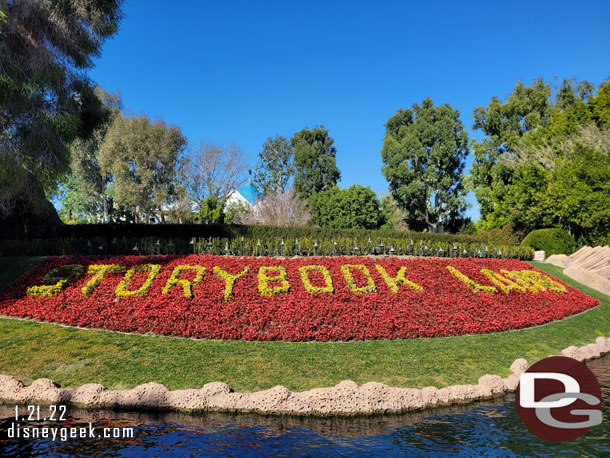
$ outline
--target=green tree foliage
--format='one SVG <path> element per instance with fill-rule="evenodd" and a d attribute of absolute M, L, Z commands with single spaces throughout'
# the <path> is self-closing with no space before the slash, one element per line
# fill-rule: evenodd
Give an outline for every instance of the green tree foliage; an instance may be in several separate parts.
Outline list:
<path fill-rule="evenodd" d="M 577 146 L 570 155 L 559 160 L 548 185 L 547 200 L 548 208 L 557 224 L 567 229 L 578 239 L 585 243 L 604 245 L 610 241 L 610 154 Z"/>
<path fill-rule="evenodd" d="M 114 179 L 112 193 L 115 202 L 130 208 L 134 217 L 134 222 L 140 222 L 152 217 L 158 218 L 161 222 L 165 222 L 166 215 L 178 194 L 178 179 L 177 175 L 178 161 L 186 146 L 187 141 L 178 127 L 168 126 L 162 121 L 151 122 L 147 116 L 127 117 L 118 115 L 107 131 L 104 142 L 101 146 L 100 159 L 100 168 L 110 171 Z"/>
<path fill-rule="evenodd" d="M 506 191 L 506 187 L 510 182 L 511 172 L 507 165 L 499 161 L 500 156 L 513 154 L 523 135 L 546 122 L 551 110 L 549 99 L 551 92 L 551 87 L 539 78 L 530 86 L 525 86 L 519 81 L 504 103 L 495 95 L 488 105 L 477 107 L 473 112 L 474 121 L 473 128 L 481 130 L 485 136 L 483 140 L 473 142 L 472 146 L 474 158 L 472 167 L 470 171 L 470 183 L 479 204 L 481 215 L 484 220 L 494 209 L 494 203 L 502 199 Z"/>
<path fill-rule="evenodd" d="M 548 228 L 544 229 L 537 229 L 530 232 L 523 240 L 521 244 L 523 246 L 530 247 L 536 250 L 544 250 L 547 257 L 554 254 L 565 254 L 569 255 L 574 252 L 576 245 L 574 240 L 568 232 L 559 228 Z"/>
<path fill-rule="evenodd" d="M 306 199 L 319 192 L 332 188 L 340 178 L 340 172 L 336 165 L 336 150 L 333 139 L 328 134 L 328 130 L 322 126 L 311 129 L 306 128 L 294 134 L 291 143 L 294 150 L 294 162 L 296 174 L 294 180 L 294 186 L 298 194 Z"/>
<path fill-rule="evenodd" d="M 551 177 L 550 172 L 535 164 L 524 164 L 512 171 L 511 182 L 504 185 L 503 200 L 495 205 L 494 210 L 488 214 L 482 226 L 486 229 L 495 228 L 500 228 L 506 225 L 514 227 L 516 231 L 527 232 L 532 228 L 553 226 L 553 219 L 545 196 Z"/>
<path fill-rule="evenodd" d="M 384 223 L 381 228 L 386 230 L 405 231 L 410 230 L 406 222 L 407 218 L 407 214 L 401 209 L 396 201 L 391 194 L 381 195 L 380 202 L 381 208 L 383 215 L 383 219 Z"/>
<path fill-rule="evenodd" d="M 0 217 L 6 217 L 17 212 L 24 219 L 24 209 L 49 209 L 50 205 L 45 199 L 44 191 L 54 191 L 58 179 L 68 171 L 70 158 L 68 146 L 73 139 L 89 137 L 95 127 L 104 121 L 105 112 L 84 70 L 93 66 L 93 58 L 99 56 L 103 42 L 116 32 L 121 16 L 120 8 L 122 0 L 83 1 L 79 0 L 48 1 L 12 0 L 0 2 L 1 19 L 0 24 L 0 162 Z"/>
<path fill-rule="evenodd" d="M 610 127 L 606 121 L 610 112 L 610 82 L 603 83 L 594 95 L 594 87 L 588 82 L 577 83 L 571 80 L 563 81 L 555 92 L 541 80 L 537 80 L 526 92 L 520 84 L 503 105 L 495 97 L 487 107 L 480 107 L 475 110 L 475 127 L 482 129 L 487 137 L 474 146 L 475 154 L 472 170 L 472 182 L 476 196 L 479 201 L 483 218 L 479 223 L 479 229 L 499 228 L 508 224 L 518 231 L 526 233 L 534 229 L 555 226 L 563 227 L 583 243 L 601 243 L 610 233 L 606 211 L 608 190 L 605 184 L 608 176 L 607 159 L 610 152 Z M 531 113 L 521 112 L 510 125 L 525 125 L 523 119 L 528 118 L 528 129 L 497 130 L 498 121 L 489 114 L 503 110 L 506 120 L 514 116 L 513 104 L 520 100 Z M 492 143 L 500 146 L 484 157 L 476 155 Z M 544 94 L 546 102 L 540 100 Z M 477 114 L 487 114 L 477 118 Z"/>
<path fill-rule="evenodd" d="M 69 183 L 65 191 L 66 197 L 64 202 L 68 212 L 72 213 L 74 206 L 78 207 L 79 212 L 85 212 L 83 216 L 88 220 L 98 221 L 101 217 L 102 222 L 106 223 L 110 221 L 112 210 L 112 200 L 111 196 L 112 174 L 110 168 L 103 168 L 101 164 L 107 165 L 112 163 L 114 157 L 104 158 L 101 154 L 114 154 L 111 148 L 102 149 L 101 147 L 105 140 L 107 131 L 116 117 L 120 114 L 122 107 L 121 99 L 119 93 L 111 94 L 98 87 L 95 93 L 103 103 L 108 113 L 107 120 L 97 127 L 88 139 L 76 139 L 71 146 L 71 169 L 72 173 Z"/>
<path fill-rule="evenodd" d="M 359 185 L 353 185 L 346 189 L 335 187 L 320 192 L 312 196 L 309 201 L 309 206 L 312 216 L 312 222 L 322 227 L 354 229 L 378 229 L 383 223 L 383 213 L 378 199 L 372 188 Z"/>
<path fill-rule="evenodd" d="M 465 193 L 462 182 L 462 174 L 465 159 L 468 153 L 468 137 L 459 118 L 459 112 L 447 104 L 435 107 L 431 99 L 427 97 L 421 105 L 415 103 L 411 109 L 400 109 L 388 120 L 381 153 L 384 164 L 382 171 L 389 184 L 390 192 L 399 205 L 408 215 L 407 222 L 410 228 L 420 230 L 426 228 L 433 232 L 442 232 L 444 227 L 451 219 L 459 216 L 466 207 Z"/>
<path fill-rule="evenodd" d="M 61 204 L 59 215 L 64 222 L 68 224 L 72 224 L 95 223 L 99 222 L 99 216 L 102 211 L 99 201 L 92 196 L 82 191 L 84 184 L 77 179 L 74 175 L 69 175 L 62 183 L 61 190 L 57 195 Z"/>
<path fill-rule="evenodd" d="M 221 224 L 225 222 L 226 215 L 224 210 L 225 208 L 225 202 L 222 198 L 212 195 L 207 197 L 199 204 L 198 215 L 199 222 L 205 224 Z"/>
<path fill-rule="evenodd" d="M 294 175 L 294 159 L 293 148 L 290 139 L 277 135 L 273 138 L 268 138 L 263 145 L 262 151 L 258 154 L 259 160 L 255 170 L 253 183 L 259 195 L 266 196 L 271 193 L 276 194 L 281 194 L 286 193 L 290 186 L 290 182 Z"/>

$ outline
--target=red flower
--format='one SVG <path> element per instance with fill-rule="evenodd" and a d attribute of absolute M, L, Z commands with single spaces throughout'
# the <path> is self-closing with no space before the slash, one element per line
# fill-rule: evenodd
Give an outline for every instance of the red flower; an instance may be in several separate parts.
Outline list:
<path fill-rule="evenodd" d="M 598 301 L 544 273 L 555 284 L 533 293 L 534 288 L 515 288 L 505 291 L 490 280 L 489 271 L 508 277 L 500 271 L 540 271 L 518 260 L 459 258 L 404 258 L 327 257 L 286 259 L 246 257 L 193 256 L 175 256 L 125 257 L 50 257 L 0 293 L 0 314 L 66 324 L 119 331 L 217 339 L 310 341 L 396 339 L 486 333 L 535 326 L 578 313 L 597 305 Z M 125 268 L 108 269 L 102 281 L 84 296 L 82 288 L 91 281 L 94 273 L 87 273 L 55 296 L 27 296 L 28 287 L 41 285 L 42 279 L 50 270 L 63 264 L 80 264 L 86 267 L 96 264 L 115 264 Z M 126 288 L 140 293 L 124 297 L 116 294 L 117 287 L 130 268 L 142 264 L 161 265 L 161 271 L 153 275 L 150 269 L 133 274 Z M 306 269 L 315 288 L 304 284 L 300 267 L 313 265 L 325 268 L 333 282 L 331 289 L 320 268 Z M 202 278 L 197 276 L 203 269 L 178 269 L 168 287 L 168 281 L 177 266 L 196 265 L 206 267 Z M 448 270 L 446 266 L 451 266 L 472 281 L 470 285 Z M 258 270 L 266 265 L 284 268 L 267 271 L 262 280 Z M 489 288 L 473 288 L 472 282 L 480 286 L 495 287 L 497 293 L 491 293 Z M 227 281 L 232 281 L 231 294 L 227 294 Z M 268 283 L 259 289 L 261 280 Z"/>

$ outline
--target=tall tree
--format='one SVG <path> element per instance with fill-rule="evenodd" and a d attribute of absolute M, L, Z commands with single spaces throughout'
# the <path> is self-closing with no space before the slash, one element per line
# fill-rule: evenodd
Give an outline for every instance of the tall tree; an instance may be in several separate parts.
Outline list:
<path fill-rule="evenodd" d="M 306 199 L 317 193 L 335 186 L 340 177 L 340 172 L 336 165 L 336 150 L 333 139 L 328 134 L 328 130 L 322 126 L 311 129 L 306 128 L 294 134 L 291 143 L 294 149 L 294 159 L 296 174 L 294 181 L 294 186 L 298 194 Z"/>
<path fill-rule="evenodd" d="M 45 192 L 54 190 L 57 180 L 67 172 L 70 158 L 68 144 L 76 138 L 87 138 L 104 119 L 104 111 L 85 72 L 93 63 L 93 58 L 99 56 L 103 42 L 115 33 L 122 15 L 120 8 L 123 0 L 101 0 L 93 1 L 73 0 L 57 1 L 3 0 L 0 5 L 0 120 L 0 217 L 10 218 L 18 213 L 20 219 L 25 219 L 27 214 L 44 213 L 58 217 L 51 204 L 46 199 Z"/>
<path fill-rule="evenodd" d="M 201 142 L 197 148 L 193 148 L 183 160 L 181 166 L 181 180 L 185 187 L 187 196 L 198 205 L 202 217 L 208 221 L 221 222 L 224 218 L 224 208 L 226 200 L 231 192 L 236 190 L 246 181 L 247 157 L 237 144 L 221 145 L 210 142 Z"/>
<path fill-rule="evenodd" d="M 267 139 L 263 145 L 262 151 L 258 154 L 259 160 L 255 170 L 253 183 L 258 193 L 263 196 L 270 194 L 284 194 L 289 188 L 290 181 L 294 175 L 294 161 L 293 148 L 289 139 L 276 134 L 276 137 Z"/>
<path fill-rule="evenodd" d="M 416 229 L 428 228 L 432 232 L 442 232 L 445 224 L 452 218 L 457 218 L 466 207 L 465 193 L 462 181 L 462 173 L 468 153 L 468 136 L 459 117 L 459 112 L 447 104 L 435 107 L 431 99 L 427 97 L 421 105 L 415 103 L 411 109 L 400 109 L 388 120 L 381 153 L 384 164 L 382 172 L 388 181 L 391 194 L 402 209 L 407 212 L 409 227 Z"/>
<path fill-rule="evenodd" d="M 71 174 L 66 179 L 62 181 L 59 192 L 54 196 L 62 203 L 58 213 L 62 220 L 70 224 L 93 223 L 98 223 L 102 209 L 100 205 L 100 201 L 94 198 L 84 190 L 85 186 L 78 178 Z"/>
<path fill-rule="evenodd" d="M 98 202 L 101 209 L 102 222 L 106 223 L 110 221 L 111 205 L 110 187 L 112 180 L 112 174 L 110 168 L 103 168 L 102 164 L 108 164 L 112 163 L 113 158 L 101 158 L 102 153 L 115 154 L 111 148 L 102 149 L 101 147 L 105 140 L 106 134 L 113 121 L 120 113 L 122 105 L 119 93 L 110 94 L 104 90 L 98 87 L 96 91 L 97 96 L 104 104 L 108 112 L 107 120 L 98 127 L 88 139 L 76 139 L 71 146 L 71 153 L 72 159 L 71 164 L 72 174 L 70 192 L 72 201 L 80 196 L 87 202 L 93 200 Z"/>
<path fill-rule="evenodd" d="M 547 189 L 546 198 L 547 207 L 556 219 L 558 225 L 568 230 L 579 241 L 596 245 L 607 245 L 610 241 L 610 206 L 607 201 L 610 194 L 610 156 L 607 143 L 605 152 L 589 148 L 577 143 L 569 155 L 558 160 Z"/>
<path fill-rule="evenodd" d="M 147 116 L 127 117 L 118 115 L 108 130 L 100 154 L 100 165 L 103 170 L 109 170 L 114 177 L 113 196 L 117 204 L 131 207 L 135 222 L 141 222 L 144 217 L 156 217 L 163 222 L 177 195 L 178 179 L 177 175 L 179 158 L 185 149 L 187 141 L 179 128 L 174 126 L 168 126 L 162 121 L 151 122 Z"/>
<path fill-rule="evenodd" d="M 504 103 L 494 96 L 489 105 L 475 109 L 475 128 L 482 130 L 485 135 L 482 141 L 473 143 L 474 159 L 471 171 L 471 184 L 480 206 L 482 218 L 477 224 L 478 228 L 486 229 L 499 228 L 507 224 L 519 231 L 528 232 L 533 229 L 559 224 L 572 231 L 565 223 L 559 223 L 558 214 L 553 215 L 552 208 L 546 197 L 553 181 L 558 176 L 554 172 L 560 160 L 569 159 L 577 144 L 586 144 L 596 150 L 595 144 L 603 145 L 603 132 L 599 130 L 604 110 L 596 112 L 597 96 L 593 95 L 593 85 L 586 81 L 578 83 L 573 80 L 565 80 L 558 86 L 552 86 L 539 79 L 528 87 L 519 82 Z M 604 85 L 598 91 L 603 101 Z"/>
<path fill-rule="evenodd" d="M 551 93 L 551 86 L 538 78 L 530 87 L 518 82 L 505 102 L 494 96 L 487 106 L 480 106 L 475 109 L 473 114 L 474 120 L 473 128 L 481 130 L 485 136 L 483 140 L 473 142 L 473 152 L 474 156 L 473 165 L 471 169 L 470 184 L 479 204 L 481 214 L 483 218 L 493 211 L 494 200 L 502 198 L 506 186 L 510 181 L 511 173 L 504 164 L 499 162 L 500 157 L 514 152 L 524 134 L 541 125 L 545 124 L 548 117 L 551 113 L 551 105 L 548 100 Z"/>

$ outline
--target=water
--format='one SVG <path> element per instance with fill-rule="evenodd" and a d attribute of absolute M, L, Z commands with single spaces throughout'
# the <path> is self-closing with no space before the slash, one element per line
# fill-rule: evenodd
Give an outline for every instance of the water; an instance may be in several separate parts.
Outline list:
<path fill-rule="evenodd" d="M 463 406 L 399 415 L 351 418 L 266 417 L 255 415 L 206 414 L 197 416 L 178 413 L 144 413 L 68 410 L 68 422 L 20 422 L 26 426 L 88 426 L 90 422 L 97 428 L 133 428 L 133 438 L 107 439 L 103 438 L 71 439 L 65 441 L 45 439 L 9 439 L 6 431 L 14 420 L 14 406 L 0 406 L 0 457 L 144 457 L 193 457 L 197 456 L 230 457 L 306 456 L 317 457 L 379 456 L 498 457 L 529 456 L 543 457 L 610 456 L 610 356 L 588 363 L 602 385 L 604 422 L 577 440 L 566 443 L 549 443 L 536 438 L 523 427 L 516 412 L 512 393 L 500 399 Z"/>

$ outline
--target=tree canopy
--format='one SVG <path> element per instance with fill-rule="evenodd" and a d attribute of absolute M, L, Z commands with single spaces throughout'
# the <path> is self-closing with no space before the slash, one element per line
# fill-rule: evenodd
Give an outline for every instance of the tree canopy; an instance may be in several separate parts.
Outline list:
<path fill-rule="evenodd" d="M 381 171 L 389 183 L 390 192 L 398 204 L 407 214 L 407 222 L 410 228 L 419 230 L 426 228 L 433 232 L 442 232 L 443 228 L 452 218 L 457 218 L 466 207 L 465 193 L 462 181 L 462 173 L 468 151 L 468 137 L 459 118 L 459 112 L 447 104 L 435 107 L 430 98 L 426 98 L 421 105 L 416 103 L 409 109 L 400 109 L 388 120 L 381 153 L 384 164 Z"/>
<path fill-rule="evenodd" d="M 164 222 L 178 191 L 177 164 L 188 142 L 178 127 L 168 126 L 162 121 L 151 122 L 148 117 L 144 115 L 129 117 L 118 115 L 110 127 L 101 146 L 100 165 L 102 169 L 110 171 L 114 179 L 112 193 L 116 203 L 130 208 L 136 222 L 146 221 L 146 218 L 155 217 Z"/>
<path fill-rule="evenodd" d="M 322 227 L 337 228 L 353 228 L 378 229 L 383 223 L 383 214 L 379 200 L 372 188 L 359 185 L 353 185 L 346 189 L 341 189 L 336 186 L 327 190 L 317 193 L 310 198 L 309 205 L 312 215 L 312 222 Z"/>
<path fill-rule="evenodd" d="M 322 126 L 311 129 L 306 128 L 294 134 L 291 143 L 294 149 L 294 162 L 296 173 L 294 180 L 294 187 L 300 196 L 307 199 L 315 194 L 335 186 L 340 177 L 340 172 L 336 165 L 336 150 L 333 139 L 328 134 L 328 130 Z"/>
<path fill-rule="evenodd" d="M 93 66 L 93 58 L 100 55 L 102 45 L 106 39 L 116 33 L 122 14 L 120 8 L 123 0 L 100 0 L 93 2 L 77 0 L 68 0 L 60 2 L 20 0 L 0 1 L 1 20 L 0 25 L 0 158 L 0 217 L 7 217 L 16 212 L 22 213 L 27 209 L 50 211 L 51 206 L 45 198 L 45 192 L 54 189 L 58 179 L 67 173 L 70 161 L 69 145 L 75 138 L 88 138 L 95 128 L 103 122 L 107 114 L 95 93 L 93 83 L 87 78 L 85 70 Z"/>
<path fill-rule="evenodd" d="M 482 130 L 485 135 L 483 140 L 474 144 L 475 157 L 471 171 L 471 183 L 481 209 L 482 220 L 477 225 L 483 229 L 499 228 L 508 224 L 521 233 L 535 229 L 556 226 L 567 230 L 583 243 L 603 243 L 610 235 L 606 209 L 607 189 L 603 182 L 610 174 L 607 163 L 610 135 L 610 82 L 602 83 L 595 94 L 595 88 L 591 83 L 566 80 L 554 88 L 538 79 L 530 87 L 519 83 L 504 103 L 495 97 L 488 106 L 476 108 L 474 127 Z"/>
<path fill-rule="evenodd" d="M 120 114 L 122 107 L 121 97 L 119 93 L 110 94 L 98 86 L 95 93 L 103 103 L 108 112 L 107 120 L 96 128 L 91 136 L 86 139 L 76 139 L 71 145 L 71 174 L 66 190 L 66 203 L 72 203 L 67 208 L 68 212 L 73 209 L 89 218 L 96 220 L 97 215 L 101 215 L 101 221 L 105 223 L 110 222 L 112 210 L 112 199 L 111 195 L 113 178 L 110 166 L 115 156 L 105 158 L 102 154 L 115 154 L 111 148 L 102 148 L 108 131 L 113 122 Z"/>
<path fill-rule="evenodd" d="M 267 139 L 263 145 L 263 149 L 258 155 L 259 160 L 255 169 L 253 183 L 259 195 L 264 196 L 271 194 L 283 194 L 287 192 L 289 188 L 290 182 L 294 175 L 294 159 L 293 148 L 290 140 L 277 134 L 275 137 Z"/>
<path fill-rule="evenodd" d="M 185 189 L 186 196 L 191 203 L 196 203 L 199 208 L 199 217 L 202 222 L 223 222 L 225 218 L 225 205 L 230 193 L 235 191 L 246 181 L 247 159 L 245 154 L 237 144 L 222 145 L 203 141 L 195 148 L 191 148 L 188 154 L 182 159 L 180 168 L 181 181 Z"/>

